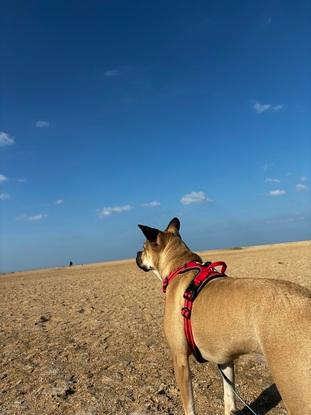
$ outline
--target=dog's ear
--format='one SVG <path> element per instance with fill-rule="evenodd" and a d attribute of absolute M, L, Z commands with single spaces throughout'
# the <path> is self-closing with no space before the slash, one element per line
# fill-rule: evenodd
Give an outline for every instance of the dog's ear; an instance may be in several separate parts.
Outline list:
<path fill-rule="evenodd" d="M 152 242 L 156 242 L 157 238 L 158 235 L 160 231 L 158 229 L 139 224 L 138 226 L 142 231 L 148 241 Z"/>
<path fill-rule="evenodd" d="M 179 233 L 180 226 L 180 222 L 178 218 L 176 217 L 172 219 L 165 230 L 166 231 L 170 232 L 176 235 L 180 234 Z"/>

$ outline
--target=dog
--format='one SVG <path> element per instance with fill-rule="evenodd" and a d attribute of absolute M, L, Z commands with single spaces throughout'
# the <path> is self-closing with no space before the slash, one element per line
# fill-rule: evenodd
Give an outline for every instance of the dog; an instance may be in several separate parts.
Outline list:
<path fill-rule="evenodd" d="M 219 365 L 226 377 L 234 386 L 234 360 L 241 355 L 251 353 L 260 353 L 264 355 L 278 389 L 289 415 L 311 415 L 311 292 L 305 288 L 287 281 L 268 279 L 232 278 L 227 276 L 210 281 L 202 290 L 194 302 L 191 317 L 192 329 L 196 345 L 204 359 Z M 176 381 L 180 391 L 182 403 L 185 415 L 195 415 L 195 410 L 189 362 L 190 349 L 185 335 L 183 317 L 180 312 L 184 304 L 183 294 L 194 277 L 194 271 L 188 271 L 177 276 L 167 287 L 165 299 L 164 331 L 170 350 L 173 362 Z M 142 225 L 138 225 L 146 238 L 143 249 L 137 253 L 136 262 L 139 268 L 147 272 L 152 271 L 162 280 L 172 272 L 191 260 L 202 263 L 202 259 L 188 248 L 181 238 L 179 231 L 181 226 L 178 218 L 173 218 L 164 231 Z M 224 415 L 233 415 L 236 409 L 234 393 L 228 382 L 224 380 Z"/>

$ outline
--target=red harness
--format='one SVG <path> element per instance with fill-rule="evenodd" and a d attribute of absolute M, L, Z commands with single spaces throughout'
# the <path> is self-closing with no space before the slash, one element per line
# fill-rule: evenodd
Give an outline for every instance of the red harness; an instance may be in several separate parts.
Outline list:
<path fill-rule="evenodd" d="M 163 292 L 165 293 L 168 285 L 175 277 L 186 272 L 194 270 L 197 271 L 196 275 L 187 288 L 184 294 L 184 300 L 185 298 L 184 306 L 181 310 L 181 313 L 184 318 L 184 329 L 186 338 L 191 351 L 194 355 L 198 362 L 202 363 L 207 361 L 202 356 L 196 345 L 194 340 L 191 322 L 191 316 L 192 306 L 195 299 L 206 284 L 216 278 L 227 276 L 224 273 L 227 267 L 225 263 L 220 261 L 211 263 L 212 262 L 201 263 L 194 261 L 190 261 L 183 266 L 172 272 L 167 277 L 163 279 Z M 215 268 L 221 266 L 221 272 L 218 272 Z"/>

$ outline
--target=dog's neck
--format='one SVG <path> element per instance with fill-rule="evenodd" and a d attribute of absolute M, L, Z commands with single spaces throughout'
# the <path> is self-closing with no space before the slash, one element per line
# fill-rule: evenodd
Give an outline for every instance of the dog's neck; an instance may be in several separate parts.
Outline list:
<path fill-rule="evenodd" d="M 162 280 L 178 268 L 181 267 L 190 261 L 196 261 L 203 262 L 200 256 L 193 252 L 182 242 L 178 245 L 178 249 L 174 246 L 169 247 L 165 250 L 161 256 L 158 267 L 158 275 Z"/>

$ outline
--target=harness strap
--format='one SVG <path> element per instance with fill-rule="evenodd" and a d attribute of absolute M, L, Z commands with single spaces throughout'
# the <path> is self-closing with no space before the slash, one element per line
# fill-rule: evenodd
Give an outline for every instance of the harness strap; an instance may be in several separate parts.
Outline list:
<path fill-rule="evenodd" d="M 197 269 L 198 265 L 200 265 L 200 263 L 196 261 L 191 261 L 171 272 L 168 276 L 163 279 L 162 284 L 163 293 L 165 293 L 168 285 L 173 279 L 181 273 L 195 269 Z"/>
<path fill-rule="evenodd" d="M 196 360 L 200 363 L 206 362 L 195 343 L 193 333 L 191 321 L 191 315 L 193 303 L 195 299 L 206 284 L 216 278 L 225 277 L 224 273 L 227 267 L 225 263 L 220 261 L 213 263 L 209 262 L 202 264 L 195 261 L 191 261 L 169 274 L 170 275 L 163 280 L 163 292 L 165 293 L 168 285 L 176 276 L 189 271 L 195 270 L 197 272 L 193 280 L 191 281 L 184 294 L 184 300 L 185 298 L 184 306 L 181 310 L 181 313 L 184 318 L 184 330 L 187 341 L 192 354 L 194 354 Z M 218 272 L 215 268 L 221 266 L 221 272 Z"/>

